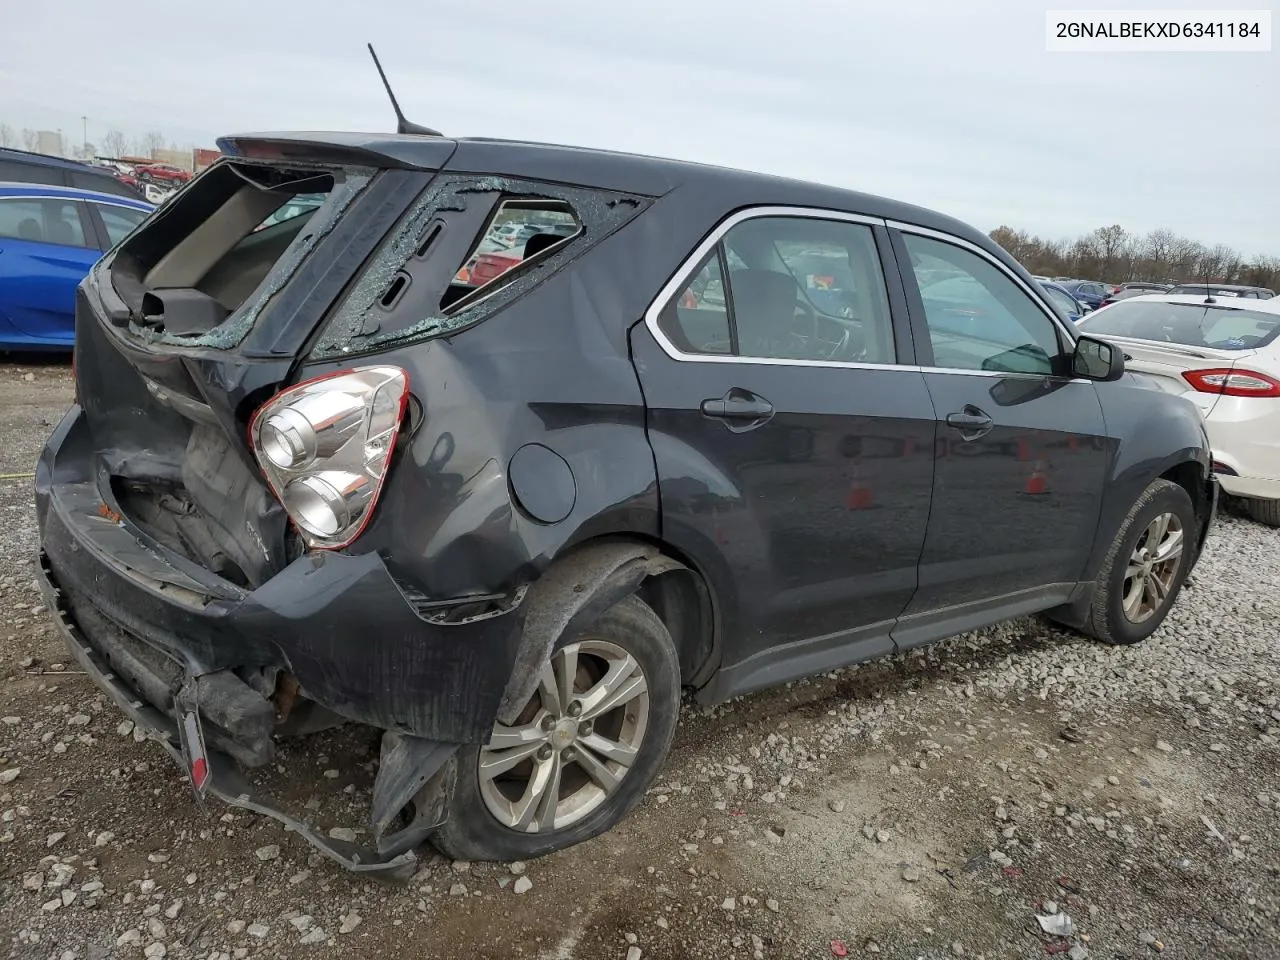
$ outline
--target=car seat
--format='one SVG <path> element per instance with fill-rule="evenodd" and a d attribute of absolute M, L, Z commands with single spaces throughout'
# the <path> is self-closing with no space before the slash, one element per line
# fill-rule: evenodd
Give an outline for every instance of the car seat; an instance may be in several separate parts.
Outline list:
<path fill-rule="evenodd" d="M 778 344 L 785 341 L 793 330 L 799 293 L 798 284 L 792 275 L 761 269 L 750 268 L 730 272 L 730 288 L 741 356 L 776 356 Z"/>

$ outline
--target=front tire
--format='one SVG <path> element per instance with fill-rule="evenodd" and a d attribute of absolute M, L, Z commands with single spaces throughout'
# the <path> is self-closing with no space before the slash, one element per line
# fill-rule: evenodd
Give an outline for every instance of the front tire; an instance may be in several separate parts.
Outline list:
<path fill-rule="evenodd" d="M 1159 478 L 1143 492 L 1124 519 L 1099 571 L 1086 629 L 1096 638 L 1110 644 L 1124 645 L 1137 643 L 1154 633 L 1163 622 L 1181 590 L 1195 553 L 1197 530 L 1195 510 L 1187 491 L 1177 484 Z"/>
<path fill-rule="evenodd" d="M 1257 522 L 1272 527 L 1280 527 L 1280 500 L 1249 499 L 1244 502 L 1250 517 Z"/>
<path fill-rule="evenodd" d="M 676 729 L 680 703 L 680 663 L 670 634 L 653 610 L 636 596 L 625 597 L 579 633 L 560 638 L 542 671 L 538 689 L 512 726 L 497 725 L 489 745 L 464 747 L 458 754 L 457 776 L 448 805 L 448 818 L 433 837 L 433 843 L 450 858 L 477 861 L 507 861 L 533 858 L 580 843 L 608 830 L 637 805 L 665 759 Z"/>

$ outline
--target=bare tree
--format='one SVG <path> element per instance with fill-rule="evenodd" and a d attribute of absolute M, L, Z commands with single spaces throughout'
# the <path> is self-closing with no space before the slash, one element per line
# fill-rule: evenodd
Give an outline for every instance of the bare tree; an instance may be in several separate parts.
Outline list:
<path fill-rule="evenodd" d="M 22 141 L 26 150 L 33 152 L 37 151 L 39 144 L 39 135 L 37 131 L 29 128 L 23 128 L 22 133 Z"/>
<path fill-rule="evenodd" d="M 16 146 L 18 142 L 17 135 L 14 129 L 6 123 L 0 123 L 0 147 L 12 147 Z"/>
<path fill-rule="evenodd" d="M 126 137 L 123 132 L 117 129 L 111 129 L 106 135 L 103 140 L 103 146 L 107 156 L 118 158 L 124 156 L 128 151 L 128 142 Z"/>
<path fill-rule="evenodd" d="M 1280 256 L 1260 256 L 1248 261 L 1236 250 L 1222 243 L 1210 248 L 1166 229 L 1153 230 L 1143 237 L 1131 236 L 1118 225 L 1102 227 L 1074 240 L 1060 241 L 1045 240 L 1007 225 L 1002 225 L 989 233 L 991 238 L 1034 273 L 1051 276 L 1063 275 L 1108 281 L 1142 280 L 1151 281 L 1242 283 L 1280 290 Z"/>
<path fill-rule="evenodd" d="M 146 133 L 141 141 L 142 149 L 146 156 L 154 158 L 155 152 L 164 148 L 165 143 L 165 139 L 162 133 L 153 130 Z"/>

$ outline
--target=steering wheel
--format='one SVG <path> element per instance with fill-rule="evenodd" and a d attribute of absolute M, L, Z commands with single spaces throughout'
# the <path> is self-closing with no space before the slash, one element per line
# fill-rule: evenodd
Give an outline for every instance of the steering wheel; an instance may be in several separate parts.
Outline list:
<path fill-rule="evenodd" d="M 797 298 L 797 303 L 806 315 L 805 319 L 812 327 L 812 332 L 806 335 L 798 333 L 794 335 L 802 341 L 809 350 L 817 354 L 819 359 L 831 360 L 842 354 L 849 344 L 851 336 L 849 329 L 841 324 L 841 335 L 835 339 L 825 338 L 822 334 L 822 322 L 815 308 L 805 298 Z"/>

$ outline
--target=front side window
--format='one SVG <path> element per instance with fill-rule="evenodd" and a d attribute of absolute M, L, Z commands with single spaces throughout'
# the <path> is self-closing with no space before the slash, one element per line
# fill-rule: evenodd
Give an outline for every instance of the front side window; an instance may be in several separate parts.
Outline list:
<path fill-rule="evenodd" d="M 957 245 L 911 234 L 903 234 L 923 304 L 936 366 L 949 369 L 1052 374 L 1061 349 L 1054 323 L 1040 306 L 1005 273 L 983 258 Z"/>
<path fill-rule="evenodd" d="M 62 199 L 14 198 L 0 200 L 0 237 L 68 246 L 88 247 L 76 202 Z"/>
<path fill-rule="evenodd" d="M 729 354 L 747 358 L 892 364 L 895 360 L 891 318 L 885 284 L 871 228 L 863 224 L 806 217 L 761 217 L 745 220 L 729 230 L 659 316 L 659 327 L 677 348 L 686 353 Z"/>
<path fill-rule="evenodd" d="M 112 248 L 121 241 L 146 218 L 148 212 L 132 208 L 106 204 L 94 204 L 97 210 L 108 235 L 109 243 Z"/>

